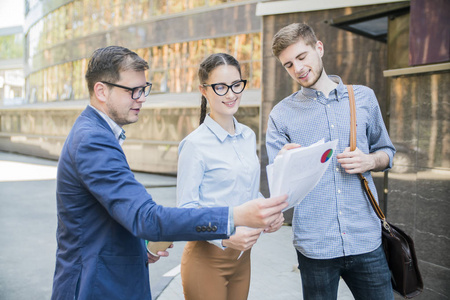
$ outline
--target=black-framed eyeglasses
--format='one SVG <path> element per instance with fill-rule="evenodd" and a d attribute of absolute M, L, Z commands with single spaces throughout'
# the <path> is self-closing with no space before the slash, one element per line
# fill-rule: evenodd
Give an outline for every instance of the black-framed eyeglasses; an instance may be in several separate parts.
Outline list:
<path fill-rule="evenodd" d="M 142 87 L 136 87 L 132 88 L 104 81 L 99 81 L 101 82 L 105 84 L 106 84 L 121 88 L 131 91 L 131 98 L 134 100 L 139 100 L 142 95 L 144 92 L 144 96 L 147 97 L 151 91 L 152 83 L 148 82 L 146 82 L 146 85 Z"/>
<path fill-rule="evenodd" d="M 231 85 L 223 84 L 225 83 L 207 84 L 203 84 L 203 87 L 208 87 L 208 86 L 212 87 L 213 91 L 219 96 L 223 96 L 227 94 L 230 88 L 236 94 L 241 94 L 244 89 L 246 85 L 247 81 L 248 80 L 241 80 L 236 82 Z"/>

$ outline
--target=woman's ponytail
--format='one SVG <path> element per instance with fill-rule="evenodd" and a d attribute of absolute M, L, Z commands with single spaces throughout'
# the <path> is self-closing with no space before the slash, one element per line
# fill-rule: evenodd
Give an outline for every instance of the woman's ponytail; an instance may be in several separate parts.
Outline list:
<path fill-rule="evenodd" d="M 201 125 L 203 123 L 206 116 L 207 99 L 202 95 L 201 99 L 201 103 L 200 120 L 199 125 Z"/>

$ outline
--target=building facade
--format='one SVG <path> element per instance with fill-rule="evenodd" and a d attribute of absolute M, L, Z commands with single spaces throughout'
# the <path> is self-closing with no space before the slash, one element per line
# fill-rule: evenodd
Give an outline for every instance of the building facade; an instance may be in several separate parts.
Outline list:
<path fill-rule="evenodd" d="M 235 56 L 241 63 L 244 78 L 248 80 L 248 86 L 243 98 L 242 108 L 237 115 L 240 121 L 252 127 L 258 134 L 261 73 L 261 23 L 255 12 L 257 1 L 188 0 L 184 1 L 162 0 L 78 0 L 70 1 L 54 0 L 46 1 L 28 0 L 25 7 L 25 105 L 15 106 L 3 106 L 1 113 L 1 150 L 11 151 L 38 156 L 57 159 L 63 143 L 75 119 L 88 103 L 88 93 L 84 77 L 90 55 L 98 48 L 110 45 L 120 45 L 133 50 L 150 63 L 150 69 L 146 75 L 153 84 L 152 92 L 145 105 L 137 125 L 126 127 L 128 139 L 124 149 L 134 170 L 172 174 L 176 173 L 177 147 L 180 140 L 197 127 L 200 102 L 197 74 L 198 65 L 209 53 L 226 52 Z"/>
<path fill-rule="evenodd" d="M 22 104 L 24 99 L 24 77 L 23 70 L 24 66 L 23 55 L 23 28 L 19 26 L 0 28 L 0 105 L 13 105 Z"/>
<path fill-rule="evenodd" d="M 95 49 L 109 45 L 120 45 L 134 50 L 149 62 L 150 68 L 146 75 L 153 84 L 153 89 L 144 106 L 138 123 L 125 127 L 127 138 L 124 149 L 132 169 L 140 171 L 176 174 L 178 142 L 198 126 L 200 95 L 197 91 L 197 67 L 201 60 L 211 53 L 223 51 L 234 55 L 242 64 L 244 78 L 249 80 L 237 118 L 256 131 L 261 161 L 261 192 L 268 197 L 265 169 L 267 161 L 264 144 L 268 116 L 273 106 L 286 96 L 299 89 L 272 54 L 270 44 L 273 35 L 282 27 L 293 22 L 306 22 L 314 28 L 318 37 L 325 44 L 327 73 L 340 75 L 345 83 L 368 85 L 375 91 L 387 126 L 397 150 L 394 169 L 388 174 L 374 174 L 381 205 L 389 220 L 403 229 L 414 238 L 426 291 L 416 299 L 448 299 L 450 295 L 450 257 L 446 254 L 450 248 L 450 223 L 447 219 L 450 209 L 450 108 L 448 99 L 449 81 L 450 9 L 448 0 L 363 0 L 317 1 L 295 0 L 283 1 L 191 0 L 27 0 L 24 33 L 24 103 L 2 103 L 0 109 L 0 150 L 57 159 L 65 139 L 76 118 L 89 102 L 84 77 L 89 57 Z"/>

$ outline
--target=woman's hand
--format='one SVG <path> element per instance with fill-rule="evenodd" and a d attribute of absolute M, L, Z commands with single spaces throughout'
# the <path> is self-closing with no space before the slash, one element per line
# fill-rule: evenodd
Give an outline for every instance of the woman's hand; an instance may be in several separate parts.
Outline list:
<path fill-rule="evenodd" d="M 263 230 L 262 228 L 257 228 L 257 229 L 245 227 L 236 227 L 236 231 L 234 235 L 230 236 L 230 238 L 222 241 L 223 246 L 231 248 L 242 251 L 245 251 L 251 248 L 256 242 L 260 235 Z"/>
<path fill-rule="evenodd" d="M 280 213 L 280 214 L 277 220 L 274 221 L 270 226 L 265 229 L 264 230 L 265 233 L 271 233 L 275 232 L 280 229 L 283 224 L 283 223 L 285 219 L 283 213 Z"/>

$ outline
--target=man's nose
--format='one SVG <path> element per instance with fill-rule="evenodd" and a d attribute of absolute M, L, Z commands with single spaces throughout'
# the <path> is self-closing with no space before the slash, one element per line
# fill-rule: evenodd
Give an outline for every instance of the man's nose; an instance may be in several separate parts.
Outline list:
<path fill-rule="evenodd" d="M 146 100 L 145 94 L 143 91 L 141 95 L 136 101 L 137 102 L 139 102 L 144 103 Z"/>
<path fill-rule="evenodd" d="M 304 64 L 298 61 L 294 63 L 294 69 L 296 73 L 301 73 L 302 69 L 303 71 Z"/>

